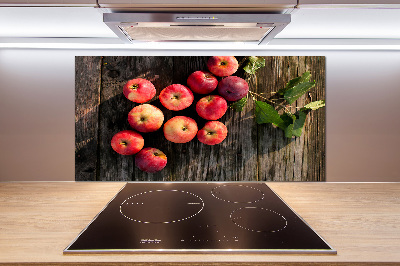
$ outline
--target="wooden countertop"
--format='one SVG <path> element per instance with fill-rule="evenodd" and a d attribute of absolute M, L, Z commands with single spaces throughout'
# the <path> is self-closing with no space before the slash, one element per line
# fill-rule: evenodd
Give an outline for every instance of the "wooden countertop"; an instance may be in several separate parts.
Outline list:
<path fill-rule="evenodd" d="M 63 255 L 63 250 L 121 188 L 125 183 L 119 182 L 15 182 L 10 183 L 0 183 L 0 264 L 17 264 L 21 263 L 47 265 L 67 264 L 74 265 L 97 265 L 101 263 L 116 265 L 133 262 L 141 264 L 148 262 L 159 265 L 193 264 L 220 264 L 231 265 L 235 262 L 241 265 L 247 264 L 274 265 L 349 265 L 400 265 L 400 183 L 302 183 L 296 182 L 279 183 L 275 182 L 267 184 L 279 195 L 325 239 L 337 250 L 338 255 L 282 255 L 260 254 L 159 254 Z"/>

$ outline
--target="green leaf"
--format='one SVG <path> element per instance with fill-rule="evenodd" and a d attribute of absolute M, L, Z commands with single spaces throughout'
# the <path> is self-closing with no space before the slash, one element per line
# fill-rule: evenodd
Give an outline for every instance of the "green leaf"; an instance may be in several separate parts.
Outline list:
<path fill-rule="evenodd" d="M 293 136 L 297 136 L 297 137 L 301 136 L 303 128 L 305 123 L 306 117 L 306 113 L 302 111 L 300 111 L 295 114 L 285 113 L 281 115 L 281 119 L 285 122 L 281 125 L 280 129 L 281 127 L 285 132 L 285 136 L 288 138 L 292 138 Z"/>
<path fill-rule="evenodd" d="M 285 136 L 288 138 L 292 138 L 293 136 L 293 130 L 294 124 L 291 124 L 287 127 L 286 127 L 284 131 L 285 131 Z"/>
<path fill-rule="evenodd" d="M 291 104 L 294 102 L 301 96 L 315 86 L 315 82 L 303 82 L 296 85 L 292 88 L 288 90 L 284 93 L 284 97 L 286 101 L 290 104 Z"/>
<path fill-rule="evenodd" d="M 265 59 L 261 57 L 251 56 L 250 56 L 247 61 L 247 64 L 243 67 L 244 71 L 250 74 L 255 74 L 256 71 L 260 68 L 265 66 Z"/>
<path fill-rule="evenodd" d="M 301 110 L 308 110 L 306 109 L 312 110 L 316 110 L 320 108 L 325 106 L 325 100 L 321 100 L 319 101 L 315 101 L 308 104 L 304 106 Z"/>
<path fill-rule="evenodd" d="M 234 111 L 238 112 L 242 111 L 247 102 L 247 97 L 245 97 L 231 104 L 230 107 L 231 107 L 235 110 Z"/>
<path fill-rule="evenodd" d="M 295 136 L 300 137 L 302 133 L 303 128 L 305 123 L 306 117 L 306 113 L 300 110 L 296 114 L 295 113 L 296 119 L 293 124 L 293 130 L 292 134 Z"/>
<path fill-rule="evenodd" d="M 259 101 L 255 101 L 256 108 L 255 109 L 255 114 L 256 122 L 259 124 L 267 123 L 271 123 L 277 126 L 280 126 L 283 122 L 283 121 L 278 113 L 274 108 L 274 107 L 269 104 L 265 102 Z"/>
<path fill-rule="evenodd" d="M 304 82 L 309 82 L 311 75 L 311 73 L 307 71 L 308 72 L 303 73 L 302 76 L 297 77 L 293 79 L 288 82 L 285 88 L 279 90 L 278 92 L 280 95 L 284 95 L 284 94 L 287 90 L 291 89 L 297 85 Z"/>
<path fill-rule="evenodd" d="M 286 129 L 289 125 L 293 124 L 293 123 L 296 118 L 293 114 L 289 113 L 285 113 L 280 116 L 283 122 L 279 126 L 281 129 L 286 130 Z"/>
<path fill-rule="evenodd" d="M 283 129 L 287 138 L 292 138 L 293 136 L 293 131 L 294 123 L 296 120 L 296 116 L 290 113 L 285 113 L 281 115 L 281 120 L 282 118 L 283 122 L 280 126 L 281 129 Z"/>
<path fill-rule="evenodd" d="M 295 78 L 289 81 L 289 82 L 286 86 L 285 88 L 280 89 L 277 93 L 281 95 L 284 95 L 285 92 L 293 87 L 293 84 L 298 84 L 301 78 L 302 77 L 299 77 Z"/>
<path fill-rule="evenodd" d="M 300 82 L 309 82 L 311 77 L 311 73 L 308 71 L 307 71 L 303 73 L 301 77 Z"/>

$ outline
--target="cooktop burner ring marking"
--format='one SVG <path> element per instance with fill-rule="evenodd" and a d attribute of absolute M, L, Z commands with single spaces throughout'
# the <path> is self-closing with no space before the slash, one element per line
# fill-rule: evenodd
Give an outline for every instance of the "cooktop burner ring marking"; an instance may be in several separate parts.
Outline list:
<path fill-rule="evenodd" d="M 284 216 L 279 213 L 272 210 L 260 207 L 241 207 L 231 212 L 230 217 L 231 221 L 236 225 L 241 228 L 246 230 L 259 233 L 264 232 L 269 232 L 273 233 L 278 232 L 284 230 L 287 226 L 288 225 L 287 220 Z M 237 223 L 233 217 L 231 216 L 237 211 L 241 210 L 244 209 L 261 209 L 267 211 L 269 211 L 279 216 L 284 219 L 285 223 L 285 224 L 282 228 L 275 230 L 270 231 L 256 230 L 249 228 L 248 228 Z M 239 218 L 243 218 L 241 217 L 236 217 L 236 219 Z"/>
<path fill-rule="evenodd" d="M 178 222 L 186 220 L 191 218 L 195 216 L 201 212 L 204 208 L 204 202 L 202 198 L 197 195 L 193 193 L 181 190 L 182 191 L 177 190 L 173 189 L 175 190 L 163 190 L 147 191 L 139 193 L 129 197 L 123 201 L 119 207 L 120 209 L 120 213 L 126 218 L 132 221 L 145 224 L 151 224 L 149 223 L 156 224 L 166 224 Z M 201 204 L 201 208 L 197 212 L 190 216 L 180 219 L 162 222 L 155 222 L 143 221 L 135 219 L 132 218 L 124 214 L 122 210 L 122 204 L 123 206 L 126 202 L 126 205 L 130 204 L 127 201 L 137 196 L 143 195 L 147 193 L 158 192 L 164 192 L 162 191 L 166 191 L 179 192 L 186 193 L 196 197 L 202 202 L 200 203 L 194 203 L 197 204 Z M 187 204 L 193 204 L 193 202 L 191 202 Z"/>
<path fill-rule="evenodd" d="M 240 201 L 233 201 L 224 199 L 219 197 L 214 194 L 214 190 L 215 190 L 222 187 L 227 187 L 227 185 L 220 185 L 222 186 L 214 187 L 211 191 L 212 196 L 216 198 L 225 202 L 232 203 L 236 203 L 234 204 L 241 203 L 245 203 L 250 204 L 255 203 L 264 199 L 265 195 L 263 191 L 260 190 L 260 189 L 245 185 L 234 185 L 236 186 L 249 188 L 257 191 L 261 193 L 261 198 L 257 199 L 253 201 L 246 202 Z"/>

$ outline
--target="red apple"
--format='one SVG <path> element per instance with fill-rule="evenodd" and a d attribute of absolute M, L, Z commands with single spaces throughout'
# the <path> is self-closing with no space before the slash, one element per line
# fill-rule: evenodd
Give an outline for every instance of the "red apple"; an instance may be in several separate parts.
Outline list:
<path fill-rule="evenodd" d="M 185 86 L 180 84 L 173 84 L 165 88 L 160 92 L 159 99 L 162 105 L 166 108 L 170 110 L 177 111 L 182 110 L 190 106 L 193 102 L 194 98 L 193 94 L 191 90 Z"/>
<path fill-rule="evenodd" d="M 165 138 L 170 141 L 176 143 L 185 143 L 190 141 L 195 137 L 198 130 L 197 124 L 194 119 L 184 116 L 175 116 L 167 121 L 164 125 L 163 129 Z"/>
<path fill-rule="evenodd" d="M 143 148 L 144 144 L 144 140 L 142 136 L 138 133 L 134 131 L 130 130 L 126 130 L 118 132 L 114 135 L 111 141 L 111 145 L 114 151 L 115 151 L 120 154 L 125 155 L 131 155 L 135 154 L 141 150 Z"/>
<path fill-rule="evenodd" d="M 158 108 L 152 105 L 148 104 L 142 104 L 135 107 L 129 112 L 128 117 L 128 121 L 132 128 L 140 132 L 152 132 L 158 130 L 162 125 L 164 120 L 164 116 L 162 111 Z"/>
<path fill-rule="evenodd" d="M 200 94 L 206 94 L 210 93 L 214 90 L 215 90 L 218 84 L 218 82 L 217 78 L 210 73 L 205 71 L 197 71 L 188 76 L 187 83 L 190 89 L 194 92 Z"/>
<path fill-rule="evenodd" d="M 149 81 L 145 79 L 139 78 L 135 79 L 133 79 L 128 81 L 124 86 L 123 89 L 123 93 L 127 99 L 128 99 L 133 102 L 139 103 L 143 103 L 148 101 L 154 97 L 156 93 L 156 90 L 153 84 Z"/>
<path fill-rule="evenodd" d="M 218 87 L 218 93 L 224 97 L 227 101 L 235 101 L 239 100 L 247 95 L 249 88 L 248 83 L 243 79 L 239 77 L 235 76 L 230 76 L 225 78 L 224 78 L 219 82 Z"/>
<path fill-rule="evenodd" d="M 197 136 L 198 140 L 203 143 L 209 145 L 213 145 L 221 143 L 226 137 L 227 135 L 227 130 L 226 126 L 222 123 L 218 121 L 208 121 L 202 129 L 198 131 Z"/>
<path fill-rule="evenodd" d="M 135 157 L 135 165 L 141 170 L 149 173 L 153 173 L 161 170 L 166 166 L 167 162 L 167 156 L 161 151 L 159 149 L 153 148 L 148 147 L 141 150 Z"/>
<path fill-rule="evenodd" d="M 210 72 L 217 76 L 222 77 L 229 76 L 235 73 L 237 70 L 239 66 L 237 59 L 233 56 L 213 56 L 208 59 L 207 66 Z"/>
<path fill-rule="evenodd" d="M 205 119 L 210 120 L 216 120 L 222 117 L 226 112 L 228 107 L 227 102 L 223 97 L 216 95 L 210 95 L 202 98 L 197 102 L 196 106 L 196 110 L 199 116 Z"/>

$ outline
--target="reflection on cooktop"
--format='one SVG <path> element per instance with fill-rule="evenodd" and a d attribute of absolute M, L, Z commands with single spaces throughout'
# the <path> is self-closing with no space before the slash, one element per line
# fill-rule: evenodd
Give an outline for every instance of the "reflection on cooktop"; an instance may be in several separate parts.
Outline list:
<path fill-rule="evenodd" d="M 64 253 L 145 252 L 262 252 L 277 253 L 316 253 L 337 254 L 334 250 L 271 190 L 265 183 L 257 182 L 211 182 L 207 183 L 199 182 L 153 182 L 143 182 L 139 183 L 127 183 L 123 188 L 64 251 Z"/>

